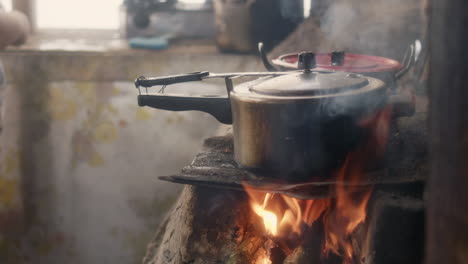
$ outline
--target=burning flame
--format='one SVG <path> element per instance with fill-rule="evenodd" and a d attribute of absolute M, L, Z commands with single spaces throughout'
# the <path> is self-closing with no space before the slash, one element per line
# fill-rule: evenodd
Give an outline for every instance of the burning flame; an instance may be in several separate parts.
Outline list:
<path fill-rule="evenodd" d="M 264 209 L 267 204 L 269 199 L 272 195 L 268 193 L 269 194 L 266 194 L 264 199 L 263 206 L 261 206 L 258 204 L 254 203 L 252 204 L 252 208 L 256 214 L 262 218 L 266 230 L 268 234 L 275 236 L 277 235 L 278 224 L 277 223 L 277 216 L 272 212 Z"/>
<path fill-rule="evenodd" d="M 391 115 L 391 109 L 387 108 L 377 114 L 360 122 L 361 126 L 369 130 L 369 140 L 353 152 L 348 154 L 343 166 L 337 172 L 335 176 L 338 183 L 335 188 L 335 197 L 315 200 L 302 200 L 279 194 L 263 193 L 244 185 L 246 191 L 250 198 L 250 204 L 253 211 L 262 219 L 266 234 L 277 239 L 289 239 L 293 233 L 299 237 L 305 229 L 310 227 L 320 219 L 325 231 L 323 249 L 323 255 L 326 256 L 331 252 L 342 257 L 344 263 L 352 263 L 356 256 L 351 242 L 350 236 L 360 224 L 365 223 L 367 204 L 372 192 L 371 188 L 364 190 L 356 184 L 360 183 L 365 180 L 364 166 L 383 153 L 387 140 Z M 271 264 L 270 257 L 266 256 L 256 263 Z"/>
<path fill-rule="evenodd" d="M 256 264 L 272 264 L 272 261 L 270 260 L 268 256 L 264 256 L 260 258 L 256 261 Z"/>

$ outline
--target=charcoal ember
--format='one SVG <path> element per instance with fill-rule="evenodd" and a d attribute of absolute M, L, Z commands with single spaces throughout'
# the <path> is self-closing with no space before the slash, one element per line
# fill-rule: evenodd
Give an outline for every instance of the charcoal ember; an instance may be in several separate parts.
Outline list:
<path fill-rule="evenodd" d="M 274 247 L 270 249 L 270 259 L 272 263 L 273 264 L 282 264 L 286 256 L 285 252 L 278 246 L 274 246 Z"/>
<path fill-rule="evenodd" d="M 294 250 L 292 254 L 287 257 L 283 263 L 284 264 L 306 264 L 319 263 L 320 258 L 316 256 L 318 254 L 314 254 L 316 250 L 304 246 L 300 246 Z"/>
<path fill-rule="evenodd" d="M 322 263 L 322 247 L 324 235 L 323 225 L 319 224 L 313 224 L 312 226 L 304 231 L 303 240 L 301 245 L 295 248 L 292 253 L 288 255 L 283 264 L 305 264 Z"/>

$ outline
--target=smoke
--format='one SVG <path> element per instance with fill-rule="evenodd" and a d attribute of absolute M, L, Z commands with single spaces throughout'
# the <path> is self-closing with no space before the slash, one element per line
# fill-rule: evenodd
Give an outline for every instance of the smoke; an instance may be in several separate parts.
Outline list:
<path fill-rule="evenodd" d="M 409 44 L 416 39 L 424 39 L 427 30 L 426 13 L 427 0 L 345 0 L 321 1 L 312 1 L 311 16 L 271 52 L 270 56 L 274 58 L 285 53 L 305 51 L 322 52 L 329 52 L 338 49 L 342 49 L 349 52 L 381 56 L 401 60 Z"/>
<path fill-rule="evenodd" d="M 419 0 L 340 0 L 332 3 L 324 13 L 320 20 L 320 27 L 335 49 L 343 49 L 351 52 L 383 56 L 401 60 L 405 51 L 410 43 L 417 39 L 421 39 L 424 34 L 426 25 L 424 11 L 425 0 Z"/>

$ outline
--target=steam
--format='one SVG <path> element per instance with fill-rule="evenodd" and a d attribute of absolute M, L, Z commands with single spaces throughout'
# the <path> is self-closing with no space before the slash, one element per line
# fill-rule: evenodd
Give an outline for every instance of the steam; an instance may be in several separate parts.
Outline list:
<path fill-rule="evenodd" d="M 340 49 L 344 49 L 351 52 L 388 57 L 401 60 L 405 51 L 409 44 L 416 39 L 420 39 L 425 32 L 424 0 L 396 0 L 392 1 L 384 0 L 339 0 L 331 4 L 320 19 L 320 28 L 332 44 L 331 48 Z"/>

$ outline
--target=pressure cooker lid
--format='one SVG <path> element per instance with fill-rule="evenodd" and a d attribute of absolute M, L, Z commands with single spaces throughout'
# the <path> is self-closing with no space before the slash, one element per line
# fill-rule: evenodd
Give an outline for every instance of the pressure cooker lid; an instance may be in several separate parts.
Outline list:
<path fill-rule="evenodd" d="M 366 86 L 370 83 L 367 78 L 359 74 L 342 72 L 322 71 L 312 71 L 310 72 L 295 72 L 290 74 L 266 78 L 259 82 L 252 83 L 252 84 L 249 88 L 250 91 L 258 94 L 276 96 L 310 96 L 336 94 L 352 90 L 356 90 Z"/>
<path fill-rule="evenodd" d="M 315 56 L 317 68 L 333 70 L 359 73 L 382 72 L 388 72 L 397 71 L 403 67 L 398 61 L 384 57 L 347 53 L 342 53 L 341 61 L 337 64 L 334 60 L 334 55 L 337 53 L 317 53 Z M 290 69 L 298 69 L 298 53 L 292 53 L 280 56 L 272 61 L 274 64 Z"/>

